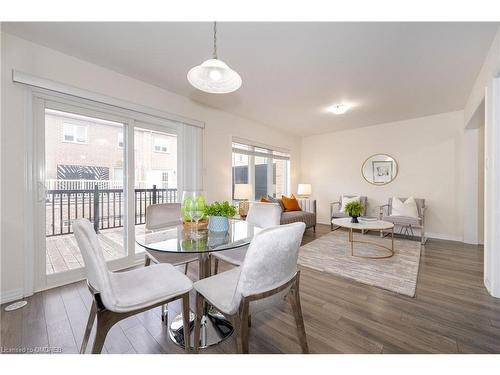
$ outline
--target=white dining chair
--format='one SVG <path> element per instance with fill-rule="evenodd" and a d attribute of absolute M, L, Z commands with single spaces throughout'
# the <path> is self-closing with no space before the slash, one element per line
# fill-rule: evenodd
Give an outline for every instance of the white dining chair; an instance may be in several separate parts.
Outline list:
<path fill-rule="evenodd" d="M 160 204 L 152 204 L 146 207 L 146 217 L 145 229 L 148 231 L 158 230 L 169 226 L 178 225 L 182 223 L 181 203 L 162 203 Z M 184 266 L 184 273 L 187 275 L 189 263 L 198 261 L 198 257 L 196 255 L 188 254 L 176 254 L 161 252 L 155 252 L 151 250 L 145 253 L 145 265 L 148 266 L 152 263 L 168 263 L 177 266 Z M 161 320 L 168 323 L 168 308 L 166 305 L 161 308 Z"/>
<path fill-rule="evenodd" d="M 189 278 L 170 264 L 158 264 L 122 272 L 110 272 L 105 262 L 102 249 L 92 224 L 86 219 L 77 219 L 73 225 L 75 237 L 84 260 L 87 283 L 93 299 L 85 332 L 80 352 L 84 354 L 94 322 L 97 317 L 97 329 L 91 353 L 100 353 L 104 344 L 106 336 L 111 327 L 120 320 L 178 299 L 182 299 L 183 313 L 183 326 L 184 332 L 189 332 L 189 293 L 193 285 Z M 185 350 L 189 353 L 189 345 L 185 345 Z"/>
<path fill-rule="evenodd" d="M 260 228 L 266 228 L 280 225 L 281 213 L 281 209 L 279 205 L 274 203 L 262 203 L 258 202 L 251 205 L 246 220 L 248 223 Z M 216 252 L 212 254 L 214 261 L 214 274 L 218 274 L 218 262 L 221 260 L 232 265 L 239 266 L 242 264 L 248 249 L 248 245 L 240 248 L 224 251 Z"/>
<path fill-rule="evenodd" d="M 239 352 L 248 353 L 249 315 L 282 303 L 287 296 L 291 304 L 295 319 L 301 348 L 303 353 L 308 353 L 308 347 L 300 302 L 299 289 L 300 272 L 297 268 L 298 253 L 303 234 L 306 226 L 301 222 L 264 229 L 255 235 L 248 249 L 247 254 L 241 266 L 195 282 L 194 287 L 196 291 L 196 316 L 194 336 L 194 349 L 198 351 L 201 319 L 204 309 L 205 300 L 231 320 L 235 330 Z"/>

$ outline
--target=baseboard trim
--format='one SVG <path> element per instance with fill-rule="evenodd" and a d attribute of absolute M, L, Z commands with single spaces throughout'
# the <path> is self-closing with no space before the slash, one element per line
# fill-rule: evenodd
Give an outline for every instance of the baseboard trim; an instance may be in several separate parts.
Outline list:
<path fill-rule="evenodd" d="M 427 238 L 430 238 L 444 240 L 459 242 L 462 242 L 463 244 L 463 238 L 459 236 L 450 235 L 446 234 L 437 233 L 427 232 L 426 235 Z"/>
<path fill-rule="evenodd" d="M 23 298 L 23 289 L 17 289 L 13 290 L 4 292 L 1 293 L 0 304 L 3 304 L 18 300 Z"/>

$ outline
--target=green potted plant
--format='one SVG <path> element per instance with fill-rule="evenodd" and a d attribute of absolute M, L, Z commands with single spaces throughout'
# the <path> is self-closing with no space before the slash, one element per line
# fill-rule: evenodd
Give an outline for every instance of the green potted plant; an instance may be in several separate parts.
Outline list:
<path fill-rule="evenodd" d="M 226 201 L 221 203 L 216 201 L 212 204 L 206 205 L 204 211 L 205 216 L 209 216 L 209 221 L 208 230 L 215 232 L 227 232 L 229 229 L 229 222 L 228 218 L 233 217 L 236 213 L 236 207 L 230 204 Z"/>
<path fill-rule="evenodd" d="M 352 201 L 354 202 L 350 202 L 345 205 L 345 211 L 351 218 L 351 222 L 354 223 L 358 223 L 358 217 L 363 213 L 364 207 L 359 201 Z"/>

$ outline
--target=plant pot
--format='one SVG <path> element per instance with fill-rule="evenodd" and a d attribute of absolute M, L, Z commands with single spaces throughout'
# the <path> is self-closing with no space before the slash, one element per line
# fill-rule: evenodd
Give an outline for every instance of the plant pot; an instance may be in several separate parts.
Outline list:
<path fill-rule="evenodd" d="M 359 223 L 358 218 L 358 216 L 351 216 L 351 223 Z"/>
<path fill-rule="evenodd" d="M 229 229 L 229 221 L 227 217 L 219 216 L 211 216 L 210 215 L 209 220 L 208 230 L 214 232 L 227 232 Z"/>

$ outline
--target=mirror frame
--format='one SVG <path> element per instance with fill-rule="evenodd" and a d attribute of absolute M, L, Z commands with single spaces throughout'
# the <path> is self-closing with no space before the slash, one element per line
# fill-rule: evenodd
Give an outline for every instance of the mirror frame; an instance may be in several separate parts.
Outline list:
<path fill-rule="evenodd" d="M 386 153 L 377 153 L 371 155 L 365 159 L 361 166 L 361 174 L 366 181 L 367 182 L 373 185 L 378 186 L 383 186 L 388 184 L 394 181 L 397 177 L 399 173 L 399 165 L 396 159 L 392 156 Z M 382 183 L 376 183 L 371 181 L 366 178 L 363 172 L 364 167 L 368 160 L 379 155 L 383 155 L 391 158 L 395 164 L 396 168 L 396 173 L 392 179 L 388 182 Z"/>

